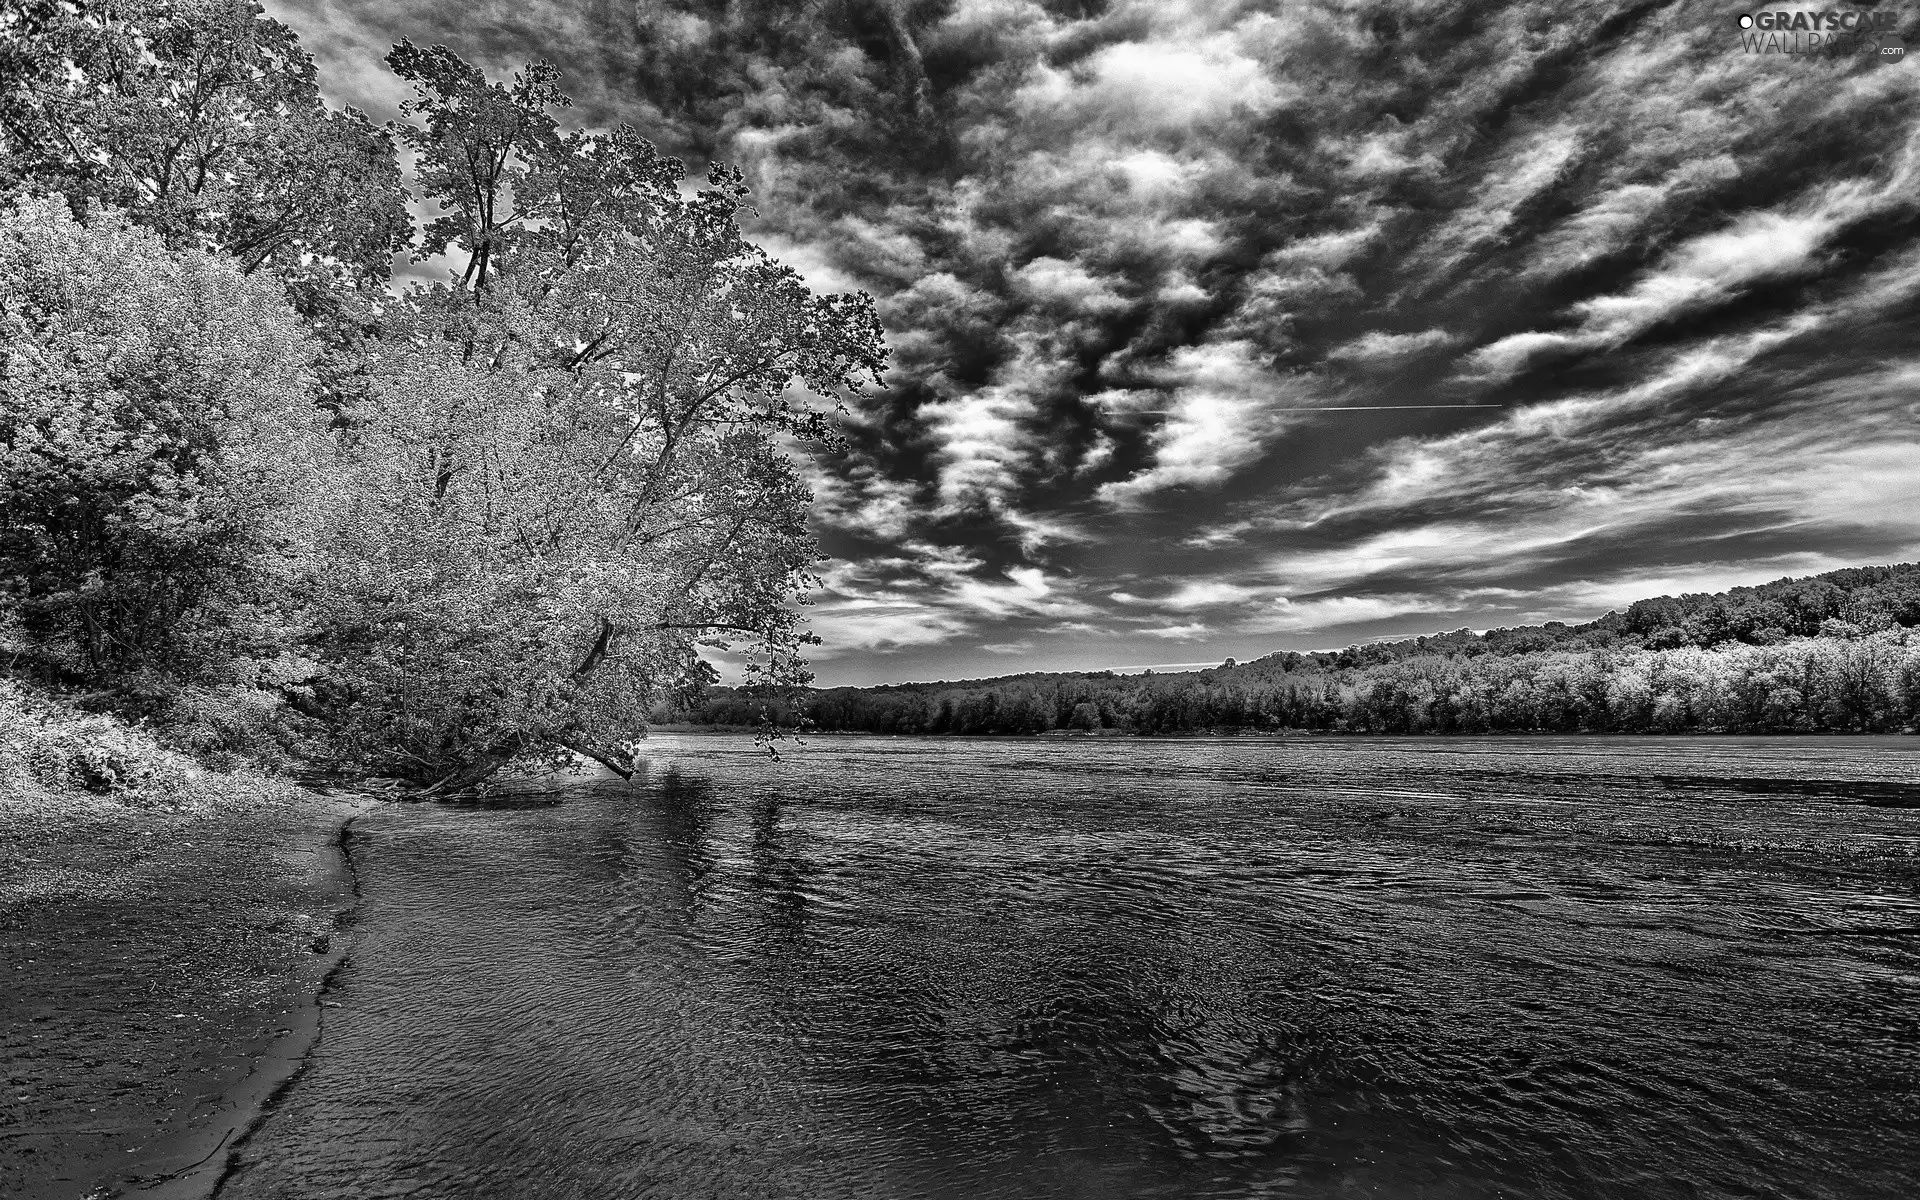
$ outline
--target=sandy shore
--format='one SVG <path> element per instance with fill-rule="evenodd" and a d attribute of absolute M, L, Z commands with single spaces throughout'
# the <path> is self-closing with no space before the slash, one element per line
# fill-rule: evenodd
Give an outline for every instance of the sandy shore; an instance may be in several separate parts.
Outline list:
<path fill-rule="evenodd" d="M 83 797 L 0 796 L 0 1080 L 0 1195 L 65 1200 L 132 1194 L 160 1198 L 208 1196 L 265 1104 L 293 1078 L 320 1031 L 326 981 L 343 959 L 355 898 L 350 856 L 352 818 L 373 802 L 274 784 L 174 806 L 137 806 Z"/>

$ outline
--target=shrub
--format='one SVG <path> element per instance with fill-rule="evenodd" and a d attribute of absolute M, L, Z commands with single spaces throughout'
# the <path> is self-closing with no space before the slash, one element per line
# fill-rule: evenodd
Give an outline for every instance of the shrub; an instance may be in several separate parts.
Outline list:
<path fill-rule="evenodd" d="M 83 225 L 54 201 L 28 201 L 0 214 L 0 598 L 11 611 L 7 637 L 29 664 L 47 675 L 108 687 L 142 673 L 184 681 L 222 676 L 234 657 L 272 657 L 283 640 L 281 613 L 325 506 L 319 499 L 331 445 L 308 386 L 312 346 L 277 281 L 245 275 L 225 258 L 166 250 L 155 233 L 130 226 L 123 215 L 95 209 Z"/>
<path fill-rule="evenodd" d="M 187 757 L 166 747 L 144 731 L 107 716 L 78 712 L 32 693 L 10 681 L 0 680 L 0 788 L 10 792 L 53 794 L 80 792 L 136 803 L 172 802 L 191 794 L 203 773 Z"/>

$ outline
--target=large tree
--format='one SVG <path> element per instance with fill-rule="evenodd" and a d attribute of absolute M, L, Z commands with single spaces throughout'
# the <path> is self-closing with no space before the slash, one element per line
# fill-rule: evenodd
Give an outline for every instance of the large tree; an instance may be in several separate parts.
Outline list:
<path fill-rule="evenodd" d="M 253 0 L 0 0 L 0 191 L 65 194 L 79 211 L 89 199 L 120 208 L 161 233 L 170 247 L 225 251 L 249 272 L 270 264 L 287 274 L 324 273 L 355 283 L 386 279 L 392 255 L 405 246 L 412 232 L 392 139 L 355 110 L 333 111 L 319 97 L 312 61 L 286 26 L 267 17 Z"/>
<path fill-rule="evenodd" d="M 881 372 L 886 351 L 867 296 L 820 296 L 744 238 L 739 175 L 716 167 L 695 196 L 680 193 L 683 170 L 631 130 L 562 133 L 548 111 L 564 103 L 549 68 L 537 64 L 503 86 L 444 50 L 400 46 L 389 61 L 416 89 L 409 132 L 423 189 L 448 215 L 430 226 L 422 254 L 453 257 L 450 283 L 409 293 L 365 349 L 365 399 L 343 414 L 352 505 L 329 555 L 318 647 L 328 669 L 309 702 L 342 732 L 342 751 L 362 768 L 404 778 L 430 793 L 471 787 L 511 760 L 554 750 L 583 752 L 623 772 L 632 765 L 626 748 L 661 689 L 699 669 L 699 643 L 744 638 L 764 679 L 799 679 L 805 632 L 793 602 L 818 554 L 807 527 L 809 497 L 789 456 L 793 443 L 829 437 L 835 404 Z"/>

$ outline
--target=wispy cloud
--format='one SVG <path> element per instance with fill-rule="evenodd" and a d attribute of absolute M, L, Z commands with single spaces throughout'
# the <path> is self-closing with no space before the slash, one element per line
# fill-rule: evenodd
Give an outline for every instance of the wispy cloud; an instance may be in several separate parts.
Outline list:
<path fill-rule="evenodd" d="M 1286 402 L 1316 398 L 1311 386 L 1279 372 L 1261 360 L 1250 341 L 1235 340 L 1174 351 L 1166 368 L 1149 374 L 1149 381 L 1167 387 L 1165 419 L 1149 437 L 1150 463 L 1127 478 L 1100 485 L 1095 495 L 1122 508 L 1137 503 L 1152 493 L 1175 487 L 1205 487 L 1222 483 L 1247 464 L 1258 460 L 1289 422 Z"/>
<path fill-rule="evenodd" d="M 991 654 L 1002 655 L 1016 655 L 1031 651 L 1035 644 L 1030 638 L 1014 642 L 982 644 L 979 648 Z"/>

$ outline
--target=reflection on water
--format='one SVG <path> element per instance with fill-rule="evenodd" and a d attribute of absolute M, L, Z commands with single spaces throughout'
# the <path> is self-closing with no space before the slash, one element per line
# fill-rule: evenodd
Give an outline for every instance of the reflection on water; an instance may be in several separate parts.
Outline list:
<path fill-rule="evenodd" d="M 393 806 L 362 820 L 363 933 L 314 1065 L 244 1152 L 221 1197 L 1346 1197 L 1906 1197 L 1920 1166 L 1920 759 L 1910 739 L 1036 742 L 829 738 L 770 765 L 744 738 L 661 737 L 636 784 L 583 786 L 558 807 L 501 812 Z"/>

